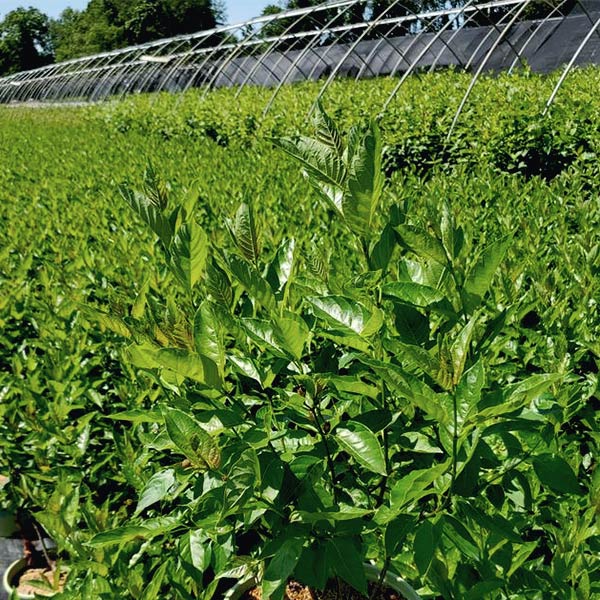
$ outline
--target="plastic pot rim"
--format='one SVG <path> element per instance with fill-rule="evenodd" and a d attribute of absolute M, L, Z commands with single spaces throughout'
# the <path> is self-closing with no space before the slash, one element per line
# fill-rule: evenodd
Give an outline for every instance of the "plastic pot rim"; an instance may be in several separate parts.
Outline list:
<path fill-rule="evenodd" d="M 27 565 L 27 560 L 24 558 L 20 558 L 9 565 L 4 572 L 2 579 L 3 587 L 7 594 L 10 596 L 15 588 L 12 583 L 16 575 L 23 571 Z M 17 593 L 17 597 L 21 600 L 34 600 L 35 596 L 31 594 L 27 594 Z M 67 567 L 61 567 L 61 572 L 63 568 L 68 569 Z M 48 596 L 46 597 L 50 598 L 53 596 Z"/>

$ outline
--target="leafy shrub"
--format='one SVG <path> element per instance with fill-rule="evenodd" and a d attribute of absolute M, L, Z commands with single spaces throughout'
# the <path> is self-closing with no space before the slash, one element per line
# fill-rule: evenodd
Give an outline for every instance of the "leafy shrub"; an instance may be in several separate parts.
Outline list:
<path fill-rule="evenodd" d="M 71 598 L 218 597 L 232 568 L 268 568 L 281 549 L 295 551 L 301 531 L 319 557 L 336 551 L 329 541 L 342 538 L 357 553 L 406 576 L 424 595 L 448 597 L 594 597 L 598 592 L 597 380 L 599 280 L 597 166 L 584 155 L 552 180 L 509 175 L 489 165 L 490 146 L 511 96 L 536 111 L 553 78 L 484 79 L 456 131 L 467 150 L 452 168 L 431 167 L 424 176 L 407 169 L 393 172 L 364 233 L 347 226 L 348 198 L 340 210 L 326 190 L 348 194 L 348 179 L 306 182 L 266 137 L 299 128 L 314 96 L 312 88 L 290 88 L 286 115 L 277 111 L 245 140 L 244 115 L 255 115 L 261 90 L 228 118 L 216 111 L 230 138 L 227 148 L 187 131 L 169 102 L 131 104 L 131 127 L 121 136 L 107 136 L 97 117 L 106 110 L 0 112 L 9 153 L 0 167 L 3 195 L 0 264 L 2 342 L 1 473 L 18 469 L 18 490 L 25 507 L 38 515 L 72 562 Z M 188 290 L 185 244 L 154 245 L 151 230 L 130 218 L 115 183 L 126 178 L 140 198 L 149 197 L 162 177 L 166 216 L 176 212 L 175 234 L 202 229 L 207 263 L 192 291 Z M 431 114 L 435 103 L 451 105 L 445 87 L 458 94 L 465 79 L 423 78 L 382 121 L 383 145 L 393 146 Z M 485 372 L 481 393 L 458 428 L 453 425 L 455 390 L 438 370 L 465 321 L 475 320 L 464 373 Z M 179 357 L 211 354 L 216 347 L 196 347 L 196 313 L 223 301 L 225 363 L 217 392 Z M 219 443 L 219 469 L 198 468 L 172 441 L 165 423 L 183 413 Z M 344 429 L 356 434 L 357 422 L 372 432 L 390 465 L 382 503 L 373 510 L 368 499 L 380 502 L 382 474 L 370 471 L 344 444 Z M 575 72 L 560 106 L 582 115 L 580 105 L 590 105 L 581 133 L 595 153 L 595 71 Z M 352 96 L 343 85 L 330 91 L 341 99 L 335 115 L 345 128 L 386 94 L 388 82 L 364 82 Z M 511 239 L 488 290 L 472 313 L 465 285 L 486 252 Z M 322 299 L 334 296 L 361 319 L 382 312 L 380 329 L 355 332 L 358 321 L 331 321 Z M 276 333 L 283 318 L 309 330 L 300 358 L 292 358 Z M 258 255 L 236 240 L 250 219 L 259 233 Z M 288 256 L 293 237 L 293 269 L 284 289 L 280 285 L 282 257 Z M 172 135 L 168 143 L 150 127 L 160 112 Z M 140 178 L 148 156 L 160 167 L 161 177 Z M 440 245 L 453 256 L 443 268 L 430 254 Z M 459 439 L 456 480 L 452 483 L 453 431 Z M 121 346 L 112 330 L 127 337 L 126 361 L 116 361 Z M 106 311 L 84 320 L 82 304 Z M 331 477 L 324 441 L 328 442 L 338 482 Z M 262 298 L 244 285 L 253 273 Z M 334 153 L 326 154 L 330 165 L 349 166 Z M 143 506 L 150 498 L 173 481 L 157 502 Z M 229 108 L 224 91 L 211 100 Z M 203 433 L 197 433 L 190 450 L 197 453 Z M 308 570 L 304 558 L 295 565 L 298 575 Z M 428 286 L 430 296 L 405 294 Z M 136 128 L 148 114 L 149 129 Z"/>
<path fill-rule="evenodd" d="M 165 187 L 150 170 L 143 193 L 124 188 L 125 199 L 158 236 L 168 269 L 182 288 L 170 334 L 146 309 L 137 308 L 133 319 L 112 324 L 134 341 L 126 354 L 134 365 L 153 377 L 164 390 L 160 405 L 150 412 L 119 415 L 144 426 L 149 470 L 139 487 L 136 511 L 123 526 L 96 534 L 89 543 L 111 561 L 111 579 L 125 578 L 124 565 L 139 564 L 139 592 L 153 598 L 165 586 L 201 598 L 213 598 L 223 578 L 261 572 L 264 593 L 278 599 L 288 575 L 321 589 L 329 577 L 338 576 L 360 591 L 367 590 L 361 563 L 370 558 L 409 577 L 421 588 L 452 597 L 474 590 L 529 590 L 538 556 L 550 562 L 556 541 L 542 532 L 551 513 L 529 522 L 533 490 L 545 497 L 583 498 L 590 479 L 578 480 L 579 461 L 574 455 L 553 452 L 552 426 L 565 421 L 555 411 L 579 384 L 566 385 L 562 372 L 527 374 L 521 359 L 513 352 L 506 323 L 513 308 L 498 306 L 487 292 L 513 236 L 496 239 L 480 248 L 457 222 L 447 202 L 433 222 L 412 217 L 410 203 L 392 205 L 386 218 L 377 209 L 383 189 L 381 144 L 376 124 L 351 130 L 345 139 L 323 111 L 318 113 L 316 137 L 297 136 L 276 141 L 283 150 L 300 162 L 311 184 L 356 241 L 354 259 L 331 268 L 314 254 L 303 261 L 295 239 L 284 239 L 271 257 L 264 257 L 252 206 L 243 203 L 227 226 L 234 244 L 231 252 L 214 245 L 192 217 L 191 204 L 172 204 Z M 162 329 L 166 336 L 153 339 L 148 333 Z M 146 297 L 139 295 L 135 307 L 145 307 Z M 580 526 L 589 527 L 589 512 Z"/>
<path fill-rule="evenodd" d="M 577 120 L 571 120 L 561 111 L 556 111 L 550 116 L 523 116 L 509 120 L 505 129 L 492 143 L 490 149 L 492 163 L 501 169 L 510 173 L 518 173 L 527 177 L 540 176 L 546 179 L 552 179 L 570 166 L 583 154 L 589 154 L 591 150 L 589 131 L 579 116 Z"/>

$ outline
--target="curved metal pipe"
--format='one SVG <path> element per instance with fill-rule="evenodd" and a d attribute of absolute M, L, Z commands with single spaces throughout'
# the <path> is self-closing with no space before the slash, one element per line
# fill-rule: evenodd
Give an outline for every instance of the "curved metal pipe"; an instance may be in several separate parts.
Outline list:
<path fill-rule="evenodd" d="M 91 81 L 86 90 L 90 97 L 95 100 L 108 98 L 112 95 L 113 89 L 118 88 L 122 81 L 129 71 L 130 66 L 133 70 L 136 66 L 140 66 L 137 72 L 142 73 L 144 68 L 143 59 L 144 56 L 152 57 L 158 55 L 166 45 L 157 46 L 153 54 L 142 49 L 130 53 L 121 60 L 112 64 L 109 62 L 104 76 Z M 126 93 L 127 87 L 122 92 Z M 117 79 L 120 74 L 121 78 Z M 93 84 L 93 89 L 90 88 Z"/>
<path fill-rule="evenodd" d="M 456 36 L 464 30 L 468 28 L 469 23 L 482 13 L 480 12 L 479 5 L 475 5 L 464 11 L 470 13 L 470 14 L 466 20 L 458 27 L 448 41 L 449 46 Z M 442 48 L 430 67 L 429 72 L 433 72 L 445 50 Z M 498 33 L 502 33 L 498 27 L 498 23 L 486 16 L 489 22 L 489 26 L 493 27 Z M 510 43 L 511 48 L 515 54 L 515 62 L 522 62 L 521 56 L 514 46 Z M 470 60 L 472 60 L 473 56 L 479 49 L 491 34 L 491 30 L 488 35 L 484 39 L 478 46 L 474 53 L 471 55 Z M 463 66 L 465 70 L 470 66 L 470 62 Z M 503 4 L 503 6 L 507 6 L 507 4 Z M 568 0 L 562 0 L 563 2 Z"/>
<path fill-rule="evenodd" d="M 202 46 L 212 36 L 216 34 L 214 30 L 205 35 L 196 39 L 188 51 L 182 53 L 174 63 L 171 68 L 168 68 L 163 76 L 159 79 L 156 88 L 156 92 L 165 91 L 174 74 L 180 69 L 184 67 L 194 60 L 195 56 L 203 54 L 209 55 L 214 52 L 218 52 L 220 48 L 227 40 L 227 36 L 223 35 L 221 41 L 212 48 L 206 48 L 204 52 Z M 159 70 L 149 73 L 148 80 Z M 186 83 L 180 91 L 188 89 L 188 84 Z M 193 81 L 194 76 L 191 76 L 188 81 Z M 182 46 L 180 45 L 175 48 L 177 50 Z M 177 51 L 175 55 L 177 58 Z"/>
<path fill-rule="evenodd" d="M 489 60 L 494 52 L 506 35 L 510 33 L 510 29 L 525 9 L 533 0 L 525 0 L 524 3 L 513 8 L 507 15 L 517 8 L 518 8 L 503 31 L 492 45 L 477 69 L 462 99 L 456 112 L 446 138 L 448 142 L 458 122 L 458 120 L 475 85 Z"/>
<path fill-rule="evenodd" d="M 318 63 L 324 63 L 328 67 L 327 58 L 331 52 L 334 52 L 337 44 L 343 45 L 343 42 L 338 42 L 335 44 L 329 44 L 324 50 L 322 54 L 318 56 L 319 61 L 314 64 L 308 75 L 307 79 L 312 79 L 315 75 Z M 353 33 L 357 29 L 368 28 L 368 23 L 363 22 L 355 25 L 350 28 L 339 28 L 340 34 L 338 41 L 343 39 L 344 35 L 347 33 Z M 368 63 L 368 59 L 361 56 L 360 53 L 352 52 L 353 58 L 358 58 L 362 64 L 359 70 L 367 68 L 373 73 L 373 71 Z M 399 0 L 390 7 L 390 9 L 397 5 L 400 6 L 404 6 Z M 338 63 L 340 69 L 345 62 L 344 58 Z M 351 44 L 355 47 L 359 46 L 353 44 Z"/>
<path fill-rule="evenodd" d="M 273 54 L 281 40 L 275 38 L 265 53 L 261 54 L 259 59 L 256 60 L 253 67 L 248 73 L 239 86 L 234 98 L 237 99 L 246 85 L 247 85 L 262 64 L 266 62 L 271 54 Z M 352 0 L 345 3 L 346 5 L 342 12 L 337 14 L 324 25 L 323 29 L 327 29 L 333 25 L 339 18 L 344 16 L 349 9 L 357 5 L 365 2 L 365 0 Z M 301 50 L 301 56 L 305 56 L 305 49 L 318 42 L 320 34 L 315 34 L 306 47 Z M 281 52 L 281 55 L 274 66 L 274 70 L 276 73 L 278 69 L 285 52 Z M 286 36 L 298 22 L 294 22 L 282 34 Z M 284 75 L 283 79 L 284 81 L 293 68 L 293 62 Z M 294 40 L 294 45 L 301 39 Z M 286 50 L 288 51 L 293 50 L 293 46 Z M 301 60 L 298 56 L 297 60 Z M 245 60 L 242 69 L 245 65 Z"/>
<path fill-rule="evenodd" d="M 540 21 L 540 22 L 524 42 L 520 49 L 520 54 L 523 55 L 526 49 L 535 38 L 539 31 L 552 19 L 554 14 L 557 13 L 562 16 L 561 22 L 563 22 L 567 16 L 567 14 L 561 12 L 561 8 L 570 0 L 562 0 L 558 5 L 554 6 L 547 0 L 546 0 L 546 4 L 553 9 Z M 520 62 L 516 56 L 506 73 L 512 74 L 518 62 Z"/>
<path fill-rule="evenodd" d="M 549 98 L 542 113 L 543 117 L 547 114 L 565 80 L 572 69 L 576 60 L 583 49 L 600 26 L 600 18 L 598 18 L 588 33 L 580 44 L 562 73 Z"/>
<path fill-rule="evenodd" d="M 460 34 L 463 30 L 468 28 L 469 23 L 480 13 L 474 10 L 472 11 L 464 11 L 470 13 L 469 15 L 456 29 L 448 41 L 446 45 L 452 47 L 452 43 L 456 36 Z M 445 48 L 441 48 L 439 52 L 429 68 L 430 73 L 434 71 L 437 66 L 439 61 L 445 52 Z M 456 53 L 452 52 L 457 59 L 457 63 L 464 69 L 461 58 L 457 57 Z M 465 17 L 464 12 L 460 15 Z"/>
<path fill-rule="evenodd" d="M 408 14 L 393 18 L 388 17 L 394 7 L 402 7 L 400 0 L 395 0 L 371 21 L 343 24 L 344 17 L 351 9 L 365 6 L 369 0 L 338 0 L 310 7 L 254 18 L 243 24 L 215 28 L 211 30 L 149 42 L 140 45 L 80 58 L 11 75 L 0 79 L 0 103 L 31 100 L 50 101 L 81 98 L 85 100 L 103 99 L 115 93 L 158 91 L 175 87 L 183 92 L 198 84 L 200 74 L 205 85 L 204 98 L 214 86 L 233 85 L 237 87 L 234 98 L 238 98 L 244 88 L 255 80 L 256 74 L 263 70 L 266 79 L 274 82 L 275 88 L 262 114 L 267 114 L 284 85 L 293 79 L 313 79 L 324 61 L 331 69 L 317 96 L 317 100 L 323 97 L 336 76 L 351 62 L 356 79 L 375 71 L 372 59 L 384 46 L 386 65 L 391 65 L 391 76 L 396 75 L 407 63 L 407 68 L 384 105 L 386 109 L 407 77 L 415 71 L 428 51 L 434 59 L 428 66 L 431 72 L 449 51 L 458 65 L 468 69 L 477 67 L 454 117 L 448 136 L 452 133 L 478 79 L 502 42 L 514 51 L 514 58 L 503 55 L 503 65 L 508 65 L 508 73 L 512 73 L 536 38 L 553 19 L 563 22 L 567 15 L 562 11 L 568 0 L 563 0 L 556 6 L 545 0 L 551 9 L 537 22 L 530 23 L 530 29 L 518 28 L 518 37 L 510 30 L 534 0 L 497 0 L 478 5 L 471 0 L 463 7 L 416 13 L 405 7 Z M 510 7 L 506 14 L 490 20 L 491 27 L 481 35 L 481 39 L 465 62 L 455 48 L 454 40 L 483 10 Z M 546 104 L 544 114 L 548 111 L 565 79 L 593 35 L 600 35 L 600 26 L 584 4 L 579 4 L 591 26 L 569 62 Z M 410 30 L 418 30 L 405 44 L 385 46 L 389 39 L 404 24 L 413 24 Z M 386 34 L 361 54 L 357 50 L 368 35 L 383 26 Z M 281 35 L 270 37 L 264 36 L 259 27 L 279 21 L 285 25 Z M 243 40 L 233 40 L 231 35 L 244 26 L 254 27 L 252 33 Z M 298 24 L 314 18 L 317 25 L 314 29 L 294 32 Z M 447 22 L 433 34 L 433 20 L 439 17 L 448 18 Z M 334 11 L 325 18 L 315 18 L 322 11 Z M 421 43 L 425 44 L 413 58 L 411 54 Z M 450 37 L 447 32 L 456 28 Z"/>
<path fill-rule="evenodd" d="M 52 82 L 61 76 L 61 71 L 64 71 L 58 65 L 54 65 L 53 64 L 54 68 L 50 68 L 43 72 L 42 76 L 36 79 L 33 71 L 32 83 L 31 87 L 27 90 L 28 98 L 34 100 L 38 100 L 37 94 L 37 90 L 43 86 L 45 87 L 48 80 Z"/>
<path fill-rule="evenodd" d="M 329 44 L 321 49 L 324 50 L 317 55 L 317 60 L 313 65 L 307 76 L 305 74 L 305 80 L 313 80 L 315 76 L 319 64 L 324 63 L 326 67 L 330 65 L 327 60 L 330 54 L 335 51 L 338 45 L 344 45 L 343 39 L 346 34 L 353 33 L 359 28 L 367 27 L 367 24 L 363 23 L 352 27 L 344 26 L 333 28 L 329 31 L 340 34 L 335 44 Z M 355 59 L 359 59 L 362 64 L 361 68 L 366 67 L 366 60 L 358 53 L 353 53 Z M 342 60 L 340 67 L 346 62 Z"/>
<path fill-rule="evenodd" d="M 89 90 L 97 89 L 98 78 L 110 71 L 110 63 L 116 57 L 105 57 L 100 62 L 86 70 L 81 76 L 77 73 L 73 73 L 69 74 L 67 79 L 61 89 L 58 90 L 62 98 L 66 94 L 72 97 L 77 97 L 81 96 L 86 99 L 85 93 Z M 128 63 L 132 60 L 130 54 L 122 55 Z"/>
<path fill-rule="evenodd" d="M 386 111 L 389 105 L 400 89 L 406 80 L 418 65 L 420 61 L 436 42 L 454 22 L 449 18 L 445 25 L 439 29 L 429 42 L 422 49 L 406 70 L 392 91 L 382 108 L 382 112 Z M 428 25 L 424 30 L 417 34 L 409 46 L 408 50 L 409 52 L 423 34 L 427 34 Z M 469 0 L 461 12 L 454 14 L 455 18 L 474 2 L 474 0 Z M 394 76 L 400 63 L 398 62 L 392 71 L 391 76 Z M 431 23 L 435 23 L 432 19 Z"/>
<path fill-rule="evenodd" d="M 197 56 L 207 55 L 202 64 L 205 64 L 213 54 L 218 53 L 222 47 L 228 42 L 227 36 L 223 35 L 221 40 L 212 47 L 203 48 L 204 43 L 211 37 L 209 36 L 195 41 L 190 49 L 173 63 L 172 67 L 167 69 L 165 73 L 159 81 L 156 88 L 160 91 L 164 91 L 176 72 L 183 68 L 189 68 L 194 62 Z M 194 80 L 198 69 L 195 69 L 195 73 L 189 77 L 187 82 L 183 86 L 181 91 L 188 89 L 188 84 Z"/>
<path fill-rule="evenodd" d="M 195 50 L 195 54 L 198 55 L 205 54 L 206 56 L 200 65 L 195 68 L 195 72 L 193 76 L 191 76 L 181 91 L 181 95 L 178 104 L 180 103 L 185 93 L 191 88 L 195 81 L 197 74 L 203 70 L 207 64 L 209 64 L 215 54 L 217 54 L 224 48 L 228 47 L 232 42 L 224 35 L 223 38 L 219 44 L 213 48 L 207 49 L 205 51 L 199 50 Z M 202 83 L 206 82 L 206 77 Z"/>
<path fill-rule="evenodd" d="M 387 41 L 387 37 L 391 35 L 397 27 L 398 27 L 404 23 L 394 23 L 390 28 L 374 47 L 366 58 L 366 62 L 370 63 L 371 58 L 375 56 L 382 44 Z M 449 51 L 453 54 L 457 61 L 457 63 L 460 63 L 460 59 L 450 44 L 442 39 L 442 41 Z M 391 45 L 393 50 L 400 55 L 400 60 L 405 60 L 405 55 L 397 48 L 392 43 Z M 404 5 L 399 5 L 417 18 L 418 20 L 418 15 L 413 11 Z M 359 80 L 362 76 L 363 70 L 361 69 L 354 80 Z M 443 49 L 440 53 L 440 56 L 443 52 Z M 373 73 L 372 69 L 370 73 Z"/>
<path fill-rule="evenodd" d="M 211 79 L 208 83 L 207 87 L 204 93 L 204 98 L 206 95 L 214 85 L 218 78 L 222 76 L 228 77 L 230 82 L 233 80 L 225 74 L 225 69 L 239 56 L 243 49 L 251 44 L 259 35 L 261 31 L 258 28 L 251 36 L 239 44 L 220 65 Z M 315 7 L 311 7 L 308 11 L 304 12 L 294 21 L 294 25 L 296 25 L 302 21 L 306 16 L 323 9 L 323 4 Z M 281 14 L 287 14 L 285 13 L 279 13 L 274 16 L 273 22 L 282 19 Z M 281 41 L 286 38 L 283 36 L 277 36 L 277 40 Z M 259 44 L 264 41 L 259 38 Z"/>
<path fill-rule="evenodd" d="M 480 6 L 474 6 L 475 10 L 480 14 L 483 14 L 488 21 L 491 27 L 489 32 L 485 35 L 472 53 L 465 67 L 466 71 L 470 69 L 475 61 L 480 49 L 484 47 L 486 43 L 492 36 L 494 32 L 498 33 L 501 37 L 503 34 L 500 27 L 509 16 L 511 15 L 513 10 L 518 7 L 520 3 L 512 3 L 512 8 L 507 13 L 503 15 L 498 22 L 493 21 L 489 16 L 483 13 L 482 8 L 490 8 L 490 5 Z M 509 39 L 508 41 L 509 45 L 518 58 L 518 54 Z M 510 4 L 505 4 L 502 6 L 507 6 Z"/>
<path fill-rule="evenodd" d="M 13 89 L 8 92 L 7 102 L 12 102 L 14 97 L 17 93 L 20 95 L 26 90 L 28 90 L 28 86 L 30 83 L 33 88 L 38 83 L 39 79 L 36 79 L 37 74 L 41 72 L 43 78 L 46 72 L 52 73 L 53 71 L 60 70 L 57 65 L 51 65 L 52 68 L 49 69 L 46 67 L 23 72 L 12 75 L 9 83 Z"/>
<path fill-rule="evenodd" d="M 289 25 L 285 30 L 281 36 L 270 39 L 270 45 L 266 52 L 261 52 L 256 56 L 250 52 L 240 63 L 238 67 L 230 77 L 230 82 L 241 90 L 247 80 L 247 77 L 243 79 L 241 84 L 236 84 L 237 75 L 244 72 L 244 67 L 250 59 L 254 59 L 255 63 L 254 67 L 250 72 L 255 72 L 257 68 L 265 68 L 272 74 L 275 81 L 277 80 L 277 70 L 283 58 L 290 62 L 289 53 L 294 52 L 294 46 L 299 43 L 302 38 L 298 37 L 292 38 L 292 45 L 284 51 L 280 52 L 280 56 L 276 63 L 272 67 L 268 67 L 268 59 L 272 52 L 273 48 L 285 40 L 294 27 L 300 23 L 306 18 L 311 22 L 314 11 L 305 15 Z"/>
<path fill-rule="evenodd" d="M 396 6 L 399 4 L 400 0 L 394 0 L 379 16 L 368 24 L 363 32 L 348 49 L 336 67 L 329 76 L 320 90 L 318 95 L 309 112 L 309 117 L 311 116 L 319 102 L 331 84 L 337 73 L 340 69 L 342 65 L 353 52 L 357 46 L 373 28 L 382 23 L 386 14 Z M 270 108 L 274 99 L 272 97 L 263 114 L 266 114 Z M 401 17 L 399 20 L 407 20 Z"/>

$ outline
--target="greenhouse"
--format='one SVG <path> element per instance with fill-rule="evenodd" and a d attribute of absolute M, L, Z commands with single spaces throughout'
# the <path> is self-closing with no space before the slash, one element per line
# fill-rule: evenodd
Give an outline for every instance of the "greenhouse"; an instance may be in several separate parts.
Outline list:
<path fill-rule="evenodd" d="M 94 102 L 128 94 L 167 91 L 178 92 L 199 87 L 205 95 L 217 87 L 233 87 L 240 91 L 249 84 L 275 88 L 275 94 L 283 85 L 305 81 L 323 81 L 322 95 L 333 79 L 341 77 L 357 79 L 384 76 L 399 76 L 398 88 L 410 73 L 450 67 L 475 73 L 529 68 L 536 72 L 549 72 L 563 66 L 594 64 L 600 49 L 600 3 L 594 1 L 500 0 L 484 3 L 469 2 L 452 8 L 425 12 L 413 12 L 396 0 L 374 18 L 366 0 L 342 0 L 252 19 L 247 22 L 59 63 L 16 74 L 0 79 L 0 103 L 39 102 Z"/>

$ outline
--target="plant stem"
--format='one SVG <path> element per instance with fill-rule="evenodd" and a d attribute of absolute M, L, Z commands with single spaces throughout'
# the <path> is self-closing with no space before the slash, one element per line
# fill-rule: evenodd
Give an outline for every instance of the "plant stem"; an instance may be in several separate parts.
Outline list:
<path fill-rule="evenodd" d="M 453 493 L 457 475 L 458 429 L 458 403 L 456 393 L 453 391 L 453 428 L 452 451 L 452 473 L 450 489 L 448 498 L 450 498 Z"/>
<path fill-rule="evenodd" d="M 389 446 L 389 433 L 386 427 L 383 432 L 384 456 L 386 472 L 389 473 L 390 469 Z M 387 475 L 382 478 L 380 485 L 380 491 L 376 501 L 376 507 L 381 506 L 385 497 L 385 493 L 387 488 L 388 477 Z M 382 379 L 381 382 L 382 408 L 386 411 L 388 408 L 387 397 L 385 384 Z M 379 350 L 381 354 L 381 348 Z"/>
<path fill-rule="evenodd" d="M 391 557 L 387 556 L 385 560 L 383 568 L 381 570 L 377 583 L 372 592 L 368 600 L 375 600 L 377 595 L 383 587 L 384 580 L 386 576 L 391 561 Z"/>
<path fill-rule="evenodd" d="M 376 509 L 382 505 L 385 498 L 385 494 L 387 487 L 388 477 L 387 475 L 382 478 L 379 488 L 380 488 L 378 496 L 375 503 Z M 384 455 L 385 461 L 386 471 L 389 472 L 389 447 L 388 432 L 386 428 L 383 433 L 384 451 Z"/>
<path fill-rule="evenodd" d="M 454 391 L 452 396 L 453 400 L 453 422 L 452 445 L 452 454 L 451 458 L 452 462 L 451 477 L 451 482 L 445 499 L 441 505 L 441 510 L 448 506 L 451 500 L 454 489 L 457 476 L 457 464 L 458 442 L 458 408 L 456 394 Z"/>
<path fill-rule="evenodd" d="M 322 427 L 320 420 L 322 418 L 318 411 L 314 406 L 309 409 L 314 419 L 315 423 L 325 447 L 327 461 L 331 479 L 334 499 L 336 503 L 339 501 L 339 493 L 335 479 L 335 468 L 327 439 L 327 436 Z"/>
<path fill-rule="evenodd" d="M 32 519 L 32 525 L 36 532 L 37 537 L 40 542 L 43 554 L 47 564 L 50 569 L 54 570 L 55 565 L 55 561 L 51 560 L 44 543 L 43 537 L 36 523 Z"/>
<path fill-rule="evenodd" d="M 366 265 L 368 270 L 370 269 L 369 262 L 369 245 L 366 239 L 362 237 L 361 238 L 361 249 L 362 249 L 365 260 Z"/>

